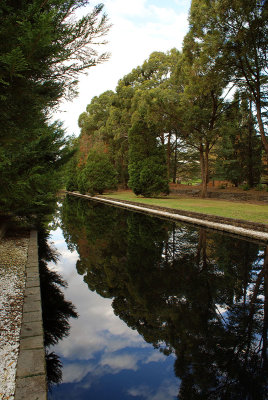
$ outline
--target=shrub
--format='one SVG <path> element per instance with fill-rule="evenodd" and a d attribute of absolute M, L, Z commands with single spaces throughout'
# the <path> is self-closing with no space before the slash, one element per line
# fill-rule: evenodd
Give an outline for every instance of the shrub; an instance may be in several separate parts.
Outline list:
<path fill-rule="evenodd" d="M 89 152 L 87 161 L 85 167 L 82 169 L 78 178 L 78 188 L 81 193 L 88 192 L 92 195 L 96 193 L 102 194 L 105 190 L 110 189 L 115 189 L 118 183 L 117 178 L 117 173 L 114 167 L 110 161 L 108 155 L 104 153 L 98 153 L 96 151 Z"/>
<path fill-rule="evenodd" d="M 238 187 L 241 189 L 245 191 L 249 190 L 250 188 L 248 184 L 246 183 Z"/>
<path fill-rule="evenodd" d="M 255 189 L 256 191 L 260 191 L 264 190 L 264 186 L 261 184 L 257 184 L 259 185 L 256 185 Z"/>
<path fill-rule="evenodd" d="M 149 157 L 135 164 L 131 164 L 129 170 L 130 179 L 129 182 L 129 187 L 133 190 L 136 195 L 142 195 L 146 197 L 151 197 L 162 193 L 169 194 L 169 188 L 166 173 L 166 165 L 158 162 L 160 161 L 155 157 Z"/>

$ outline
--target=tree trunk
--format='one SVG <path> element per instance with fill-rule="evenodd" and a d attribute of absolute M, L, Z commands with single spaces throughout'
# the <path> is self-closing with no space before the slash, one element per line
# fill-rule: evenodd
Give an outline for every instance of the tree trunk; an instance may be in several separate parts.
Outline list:
<path fill-rule="evenodd" d="M 174 160 L 173 177 L 173 183 L 176 183 L 177 171 L 177 148 L 178 136 L 176 131 L 175 136 L 176 134 L 175 139 L 175 143 L 174 156 Z"/>
<path fill-rule="evenodd" d="M 200 270 L 206 270 L 207 268 L 207 254 L 206 250 L 207 244 L 206 236 L 206 232 L 205 228 L 199 228 L 199 237 L 197 251 L 196 258 L 196 262 L 198 265 Z"/>
<path fill-rule="evenodd" d="M 261 138 L 264 148 L 265 151 L 268 158 L 268 144 L 267 139 L 265 135 L 264 127 L 261 114 L 261 106 L 259 101 L 258 101 L 254 104 L 256 104 L 257 115 L 257 119 L 260 132 L 261 136 Z"/>
<path fill-rule="evenodd" d="M 169 132 L 168 136 L 167 151 L 167 171 L 168 181 L 169 183 L 170 175 L 170 167 L 171 151 L 171 147 L 170 143 L 171 139 L 171 135 Z"/>
<path fill-rule="evenodd" d="M 206 143 L 205 150 L 203 144 L 200 144 L 199 150 L 200 154 L 201 175 L 202 183 L 201 198 L 206 198 L 207 196 L 207 188 L 209 176 L 208 169 L 208 160 L 209 148 L 207 144 Z"/>
<path fill-rule="evenodd" d="M 248 120 L 248 174 L 247 179 L 249 187 L 252 188 L 254 185 L 253 162 L 253 143 L 252 145 L 253 137 L 253 128 L 254 130 L 252 115 L 252 102 L 250 101 L 249 115 Z"/>

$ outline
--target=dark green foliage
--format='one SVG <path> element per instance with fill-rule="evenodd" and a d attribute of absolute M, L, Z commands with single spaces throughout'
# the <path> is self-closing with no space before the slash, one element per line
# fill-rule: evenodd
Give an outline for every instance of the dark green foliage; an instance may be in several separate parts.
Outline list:
<path fill-rule="evenodd" d="M 66 190 L 70 191 L 74 191 L 78 189 L 77 176 L 77 156 L 74 156 L 73 154 L 73 156 L 70 161 L 69 161 L 65 170 L 65 174 Z"/>
<path fill-rule="evenodd" d="M 170 74 L 175 70 L 180 54 L 178 50 L 174 49 L 166 53 L 154 51 L 144 63 L 119 80 L 115 93 L 109 91 L 105 92 L 98 97 L 94 97 L 84 113 L 80 114 L 79 123 L 81 129 L 80 144 L 81 159 L 97 141 L 103 141 L 106 147 L 118 173 L 119 183 L 126 188 L 128 180 L 128 159 L 129 141 L 128 132 L 132 125 L 132 117 L 134 113 L 142 111 L 144 120 L 149 125 L 153 124 L 155 128 L 154 137 L 161 143 L 166 154 L 167 173 L 168 177 L 176 173 L 176 163 L 172 165 L 171 172 L 172 157 L 176 157 L 177 145 L 176 135 L 177 121 L 171 118 L 167 118 L 167 111 L 175 114 L 177 105 L 177 87 L 171 88 Z M 159 182 L 160 190 L 155 183 L 149 185 L 154 186 L 150 192 L 156 192 L 162 191 L 163 182 Z M 151 159 L 149 163 L 156 171 L 156 178 L 159 173 L 159 169 Z M 144 180 L 148 181 L 148 176 L 144 176 Z M 145 171 L 143 175 L 148 175 Z"/>
<path fill-rule="evenodd" d="M 149 197 L 163 193 L 167 194 L 169 190 L 168 186 L 167 171 L 164 149 L 157 140 L 156 135 L 154 130 L 141 120 L 137 120 L 133 125 L 129 132 L 129 187 L 133 190 L 136 195 L 141 195 Z"/>
<path fill-rule="evenodd" d="M 119 115 L 117 107 L 118 99 L 117 95 L 111 91 L 107 91 L 99 96 L 95 96 L 88 105 L 85 112 L 82 113 L 79 118 L 79 127 L 81 128 L 79 152 L 80 159 L 85 160 L 87 157 L 89 150 L 93 148 L 96 143 L 98 146 L 101 140 L 103 146 L 108 152 L 111 160 L 118 174 L 118 179 L 119 183 L 126 187 L 126 183 L 128 179 L 127 166 L 128 144 L 126 135 L 121 136 L 121 132 L 124 128 L 123 119 L 121 115 Z M 122 108 L 120 111 L 123 113 Z"/>
<path fill-rule="evenodd" d="M 146 197 L 151 197 L 160 193 L 168 194 L 169 189 L 168 188 L 167 178 L 166 171 L 166 166 L 159 163 L 159 159 L 156 155 L 151 157 L 148 157 L 143 160 L 136 163 L 130 163 L 129 168 L 129 174 L 130 178 L 129 183 L 129 187 L 133 190 L 136 195 L 142 195 Z"/>
<path fill-rule="evenodd" d="M 265 151 L 268 155 L 267 126 L 267 109 L 268 79 L 267 75 L 268 61 L 267 53 L 268 45 L 268 1 L 246 0 L 192 0 L 189 19 L 191 29 L 196 39 L 196 43 L 201 43 L 210 59 L 214 61 L 218 60 L 221 66 L 221 71 L 227 71 L 229 76 L 229 80 L 236 84 L 239 91 L 242 87 L 249 94 L 254 104 L 254 112 Z"/>
<path fill-rule="evenodd" d="M 64 137 L 64 132 L 60 124 L 55 123 L 49 126 L 44 123 L 32 130 L 32 137 L 31 141 L 26 141 L 22 145 L 10 143 L 0 150 L 1 157 L 0 164 L 1 188 L 0 205 L 2 212 L 6 212 L 12 211 L 19 215 L 26 216 L 37 215 L 49 212 L 53 209 L 56 191 L 60 188 L 61 182 L 59 172 L 63 164 L 68 158 L 68 150 L 64 147 L 67 141 Z"/>
<path fill-rule="evenodd" d="M 0 206 L 2 211 L 25 215 L 37 214 L 50 208 L 49 204 L 61 183 L 56 172 L 65 159 L 65 152 L 62 148 L 65 144 L 64 133 L 59 124 L 50 124 L 49 119 L 51 108 L 63 97 L 74 97 L 78 74 L 87 68 L 106 59 L 106 55 L 98 56 L 91 46 L 95 39 L 108 30 L 107 17 L 101 16 L 103 5 L 96 6 L 92 13 L 75 21 L 71 17 L 75 10 L 87 4 L 88 0 L 42 0 L 18 1 L 2 0 L 0 6 L 0 129 Z"/>
<path fill-rule="evenodd" d="M 236 94 L 233 101 L 232 107 L 226 112 L 225 119 L 222 129 L 220 143 L 217 150 L 216 173 L 220 179 L 228 180 L 237 186 L 247 181 L 248 187 L 255 187 L 260 181 L 262 165 L 261 161 L 262 153 L 261 139 L 257 134 L 255 127 L 253 113 L 252 115 L 251 105 L 245 95 Z"/>
<path fill-rule="evenodd" d="M 17 111 L 16 117 L 22 122 L 30 117 L 23 112 L 27 108 L 32 116 L 32 108 L 47 105 L 51 106 L 57 102 L 61 96 L 68 92 L 74 94 L 78 73 L 106 58 L 105 54 L 98 57 L 96 53 L 91 46 L 97 36 L 105 34 L 108 28 L 106 16 L 99 18 L 103 8 L 102 4 L 96 6 L 92 13 L 74 22 L 70 17 L 76 9 L 87 4 L 88 0 L 36 0 L 16 2 L 3 0 L 0 7 L 1 26 L 0 31 L 0 62 L 1 106 L 5 111 L 1 116 L 5 128 L 8 121 L 12 125 L 12 120 L 6 121 L 6 116 L 11 117 L 12 111 Z M 11 131 L 3 131 L 9 135 Z M 69 63 L 64 63 L 67 59 Z"/>
<path fill-rule="evenodd" d="M 69 145 L 69 150 L 71 154 L 71 158 L 70 159 L 66 164 L 63 169 L 63 181 L 67 191 L 73 191 L 78 190 L 78 185 L 77 181 L 78 175 L 78 142 L 77 138 L 74 138 L 70 140 Z"/>
<path fill-rule="evenodd" d="M 97 193 L 102 194 L 105 190 L 110 189 L 115 189 L 117 185 L 117 173 L 114 167 L 110 162 L 108 154 L 103 153 L 96 150 L 91 150 L 88 155 L 88 158 L 86 164 L 80 171 L 78 177 L 78 188 L 81 193 L 89 192 L 91 194 Z"/>

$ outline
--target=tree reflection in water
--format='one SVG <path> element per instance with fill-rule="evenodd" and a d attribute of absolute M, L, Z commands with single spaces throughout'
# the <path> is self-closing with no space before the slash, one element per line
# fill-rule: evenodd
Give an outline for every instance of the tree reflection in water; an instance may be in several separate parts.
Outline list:
<path fill-rule="evenodd" d="M 43 325 L 44 331 L 44 338 L 46 361 L 48 388 L 50 389 L 53 384 L 59 384 L 62 380 L 62 364 L 57 354 L 49 351 L 49 347 L 55 344 L 64 337 L 68 336 L 70 328 L 69 317 L 78 318 L 74 305 L 69 301 L 65 300 L 61 287 L 66 287 L 66 282 L 61 278 L 60 274 L 50 270 L 48 267 L 48 262 L 57 262 L 58 258 L 58 252 L 52 247 L 54 246 L 48 244 L 48 236 L 45 232 L 41 230 L 38 235 L 39 255 L 40 277 L 40 282 L 42 302 Z"/>
<path fill-rule="evenodd" d="M 81 257 L 76 266 L 78 273 L 84 275 L 84 280 L 90 289 L 105 297 L 113 298 L 114 312 L 132 328 L 137 330 L 145 340 L 166 355 L 173 353 L 176 357 L 174 368 L 176 375 L 182 380 L 177 399 L 265 399 L 267 395 L 267 368 L 268 274 L 268 248 L 251 242 L 200 228 L 177 224 L 141 214 L 137 214 L 119 209 L 79 199 L 67 198 L 62 206 L 62 228 L 67 243 L 70 249 L 76 249 Z"/>

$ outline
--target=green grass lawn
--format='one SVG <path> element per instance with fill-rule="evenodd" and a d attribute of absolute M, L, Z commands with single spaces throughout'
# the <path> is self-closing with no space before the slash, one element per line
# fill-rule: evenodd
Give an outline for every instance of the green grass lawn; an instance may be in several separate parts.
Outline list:
<path fill-rule="evenodd" d="M 268 205 L 264 204 L 255 204 L 244 202 L 234 202 L 215 199 L 182 198 L 166 197 L 168 198 L 150 198 L 138 197 L 131 192 L 118 192 L 114 193 L 105 194 L 105 196 L 111 198 L 119 200 L 127 200 L 146 204 L 172 208 L 215 215 L 225 217 L 247 220 L 248 221 L 263 223 L 268 224 Z"/>

